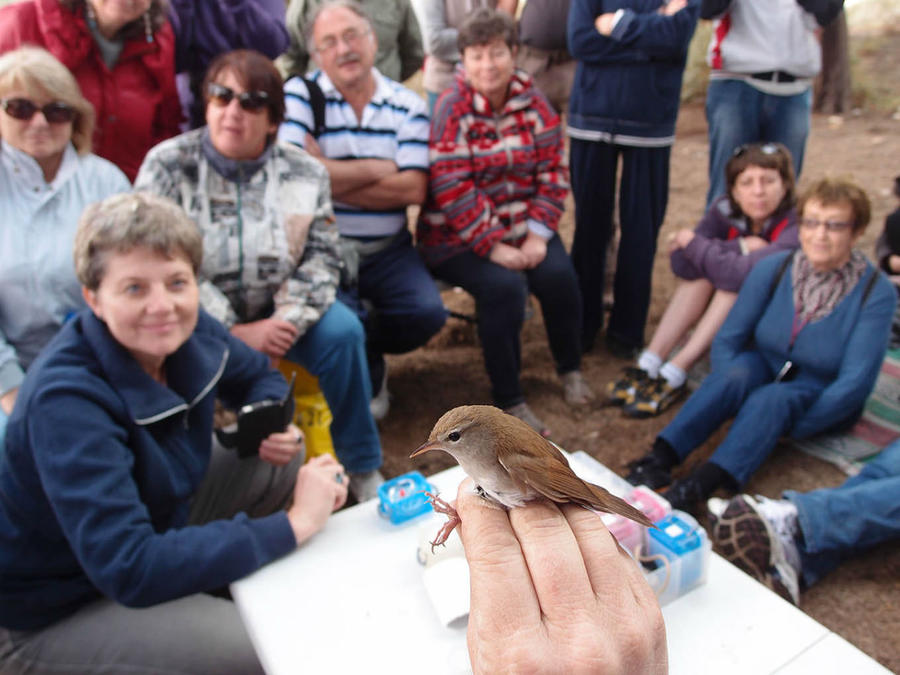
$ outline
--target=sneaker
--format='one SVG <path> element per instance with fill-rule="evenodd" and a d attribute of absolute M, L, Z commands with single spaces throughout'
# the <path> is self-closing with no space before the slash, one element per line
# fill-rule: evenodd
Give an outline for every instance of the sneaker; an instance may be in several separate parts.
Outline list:
<path fill-rule="evenodd" d="M 725 509 L 721 509 L 722 499 L 708 504 L 710 512 L 710 526 L 712 541 L 722 556 L 796 606 L 799 602 L 799 572 L 786 561 L 780 541 L 767 519 L 760 514 L 757 502 L 749 495 L 738 495 L 725 503 Z"/>
<path fill-rule="evenodd" d="M 632 461 L 627 465 L 630 470 L 629 474 L 624 479 L 633 485 L 645 485 L 654 490 L 669 485 L 672 481 L 670 470 L 653 454 L 649 454 L 639 459 Z"/>
<path fill-rule="evenodd" d="M 667 491 L 661 495 L 670 503 L 673 510 L 675 509 L 687 512 L 693 512 L 697 504 L 707 499 L 709 494 L 698 479 L 691 475 L 689 475 L 673 482 Z"/>
<path fill-rule="evenodd" d="M 757 510 L 768 523 L 778 538 L 783 550 L 785 558 L 792 567 L 799 572 L 801 568 L 801 563 L 799 549 L 797 545 L 797 536 L 799 529 L 797 508 L 791 501 L 780 499 L 770 499 L 756 494 L 755 500 L 757 505 Z"/>
<path fill-rule="evenodd" d="M 533 428 L 545 438 L 549 438 L 551 434 L 550 430 L 546 426 L 536 415 L 524 401 L 513 406 L 504 409 L 505 412 L 521 420 Z"/>
<path fill-rule="evenodd" d="M 387 368 L 385 367 L 384 373 L 379 391 L 370 401 L 370 411 L 373 418 L 377 421 L 383 420 L 388 414 L 390 407 L 390 396 L 387 385 Z"/>
<path fill-rule="evenodd" d="M 631 401 L 626 402 L 622 413 L 634 418 L 646 418 L 660 414 L 681 398 L 687 391 L 686 383 L 678 387 L 672 387 L 664 377 L 648 378 L 636 391 Z"/>
<path fill-rule="evenodd" d="M 378 469 L 367 472 L 357 473 L 348 473 L 350 491 L 359 503 L 365 502 L 378 496 L 378 488 L 386 481 Z"/>
<path fill-rule="evenodd" d="M 622 377 L 607 384 L 606 393 L 611 403 L 615 405 L 625 405 L 631 402 L 639 389 L 645 382 L 649 381 L 649 374 L 641 368 L 633 367 L 626 367 L 623 371 Z"/>
<path fill-rule="evenodd" d="M 591 402 L 595 397 L 594 393 L 587 383 L 581 371 L 575 370 L 566 373 L 560 376 L 563 385 L 564 399 L 570 406 L 584 406 Z"/>

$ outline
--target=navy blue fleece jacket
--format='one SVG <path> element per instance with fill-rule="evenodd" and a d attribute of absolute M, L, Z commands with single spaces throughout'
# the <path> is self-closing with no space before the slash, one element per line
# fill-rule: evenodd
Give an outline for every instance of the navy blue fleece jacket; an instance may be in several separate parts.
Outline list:
<path fill-rule="evenodd" d="M 0 626 L 20 630 L 37 629 L 67 615 L 102 595 L 128 606 L 147 606 L 226 585 L 297 547 L 285 512 L 253 520 L 244 515 L 199 526 L 186 526 L 190 502 L 207 469 L 210 457 L 214 401 L 218 395 L 229 407 L 284 395 L 287 386 L 280 374 L 269 367 L 268 358 L 235 339 L 217 322 L 203 312 L 191 337 L 165 362 L 168 387 L 153 380 L 88 309 L 66 324 L 29 369 L 8 426 L 5 451 L 0 458 Z"/>

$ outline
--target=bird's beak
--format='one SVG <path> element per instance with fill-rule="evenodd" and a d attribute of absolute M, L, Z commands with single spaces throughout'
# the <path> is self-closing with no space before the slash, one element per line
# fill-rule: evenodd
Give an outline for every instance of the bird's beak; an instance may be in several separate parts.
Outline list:
<path fill-rule="evenodd" d="M 441 444 L 437 441 L 429 441 L 423 444 L 410 454 L 409 458 L 413 458 L 426 452 L 437 449 L 441 449 Z"/>

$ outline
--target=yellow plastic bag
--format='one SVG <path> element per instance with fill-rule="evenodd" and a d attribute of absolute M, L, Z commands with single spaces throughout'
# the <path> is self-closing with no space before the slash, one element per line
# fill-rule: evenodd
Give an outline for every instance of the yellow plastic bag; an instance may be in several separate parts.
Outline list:
<path fill-rule="evenodd" d="M 326 454 L 335 455 L 330 429 L 332 414 L 324 396 L 319 387 L 318 379 L 297 363 L 282 359 L 278 364 L 278 368 L 288 381 L 294 374 L 296 378 L 294 395 L 295 407 L 293 422 L 304 432 L 307 460 L 315 456 Z"/>

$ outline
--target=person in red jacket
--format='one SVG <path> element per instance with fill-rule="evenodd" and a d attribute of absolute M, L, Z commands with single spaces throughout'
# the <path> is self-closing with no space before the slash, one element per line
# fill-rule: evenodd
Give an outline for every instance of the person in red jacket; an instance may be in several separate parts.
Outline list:
<path fill-rule="evenodd" d="M 133 182 L 145 154 L 152 146 L 178 133 L 181 114 L 174 76 L 175 43 L 172 30 L 166 18 L 162 0 L 132 0 L 128 3 L 94 0 L 27 0 L 0 8 L 0 54 L 26 44 L 43 46 L 73 72 L 84 95 L 96 109 L 96 124 L 93 141 L 94 153 L 115 163 Z"/>

